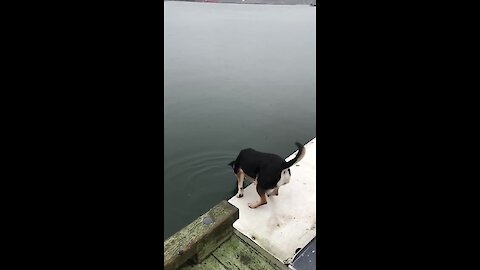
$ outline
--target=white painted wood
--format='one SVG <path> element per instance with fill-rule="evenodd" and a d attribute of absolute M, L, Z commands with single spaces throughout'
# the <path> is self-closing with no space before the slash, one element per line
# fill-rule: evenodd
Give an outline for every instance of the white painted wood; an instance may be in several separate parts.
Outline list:
<path fill-rule="evenodd" d="M 234 196 L 228 201 L 239 209 L 239 218 L 233 225 L 237 230 L 249 238 L 276 258 L 285 264 L 290 263 L 295 255 L 298 248 L 302 249 L 316 236 L 316 137 L 305 145 L 306 152 L 304 158 L 295 165 L 290 168 L 292 174 L 289 184 L 282 186 L 279 190 L 279 196 L 273 196 L 267 197 L 267 204 L 254 209 L 248 208 L 248 203 L 259 200 L 255 185 L 251 184 L 244 191 L 244 195 L 241 199 Z M 287 161 L 291 159 L 297 154 L 296 150 L 292 155 L 286 158 Z"/>

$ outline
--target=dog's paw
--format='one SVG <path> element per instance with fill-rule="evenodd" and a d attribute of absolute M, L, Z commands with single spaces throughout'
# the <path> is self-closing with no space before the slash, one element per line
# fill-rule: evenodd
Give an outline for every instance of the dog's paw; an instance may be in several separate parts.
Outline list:
<path fill-rule="evenodd" d="M 252 208 L 253 209 L 265 204 L 267 203 L 263 203 L 258 201 L 253 203 L 248 203 L 249 208 Z"/>
<path fill-rule="evenodd" d="M 243 196 L 243 194 L 238 194 L 237 196 L 238 198 L 242 198 Z"/>
<path fill-rule="evenodd" d="M 254 209 L 261 205 L 262 204 L 256 203 L 248 203 L 248 207 L 252 209 Z"/>

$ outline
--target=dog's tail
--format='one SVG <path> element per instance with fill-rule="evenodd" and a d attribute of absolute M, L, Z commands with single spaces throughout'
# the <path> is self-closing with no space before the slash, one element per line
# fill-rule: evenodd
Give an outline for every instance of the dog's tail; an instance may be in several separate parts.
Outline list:
<path fill-rule="evenodd" d="M 304 157 L 305 153 L 305 147 L 301 144 L 297 142 L 295 142 L 295 143 L 298 148 L 298 152 L 296 156 L 291 160 L 287 162 L 285 162 L 284 167 L 284 169 L 288 168 L 292 166 L 296 163 L 298 162 Z"/>

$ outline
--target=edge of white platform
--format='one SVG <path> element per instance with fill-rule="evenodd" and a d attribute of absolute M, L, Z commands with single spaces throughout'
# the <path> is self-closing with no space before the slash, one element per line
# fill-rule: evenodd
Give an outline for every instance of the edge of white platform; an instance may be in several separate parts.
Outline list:
<path fill-rule="evenodd" d="M 295 165 L 290 168 L 292 174 L 290 183 L 280 188 L 278 196 L 267 197 L 268 203 L 255 209 L 249 209 L 248 203 L 259 199 L 254 185 L 249 185 L 244 191 L 244 197 L 240 198 L 234 196 L 228 201 L 239 209 L 239 219 L 233 223 L 234 228 L 250 239 L 284 264 L 289 264 L 298 252 L 306 246 L 316 235 L 316 137 L 304 144 L 306 151 L 304 158 Z M 287 161 L 295 157 L 297 150 L 286 158 Z"/>

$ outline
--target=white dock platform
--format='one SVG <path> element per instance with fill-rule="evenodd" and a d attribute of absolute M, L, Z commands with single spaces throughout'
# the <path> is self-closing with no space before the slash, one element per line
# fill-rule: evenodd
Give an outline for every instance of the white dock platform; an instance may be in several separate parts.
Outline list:
<path fill-rule="evenodd" d="M 267 204 L 254 209 L 248 208 L 248 203 L 259 200 L 259 196 L 256 191 L 255 185 L 251 184 L 244 191 L 244 195 L 241 199 L 233 196 L 228 202 L 235 206 L 239 209 L 239 219 L 233 223 L 234 228 L 250 239 L 280 261 L 285 264 L 291 263 L 296 253 L 305 247 L 316 235 L 316 137 L 309 142 L 305 144 L 306 153 L 303 159 L 295 165 L 290 168 L 291 172 L 291 177 L 290 182 L 279 189 L 279 195 L 267 197 Z M 297 150 L 293 154 L 286 158 L 287 161 L 291 159 L 296 155 Z"/>

